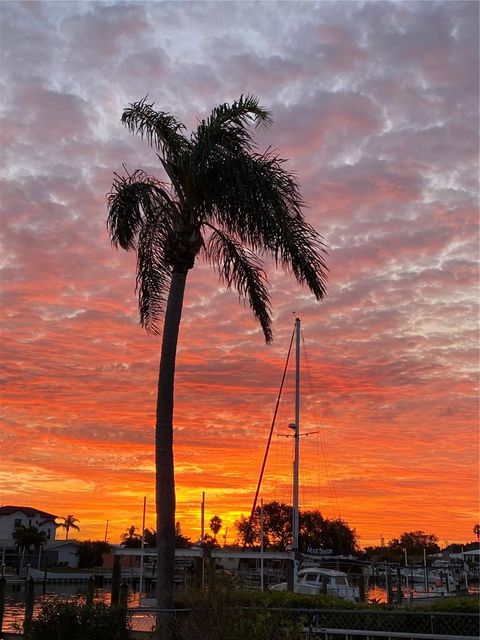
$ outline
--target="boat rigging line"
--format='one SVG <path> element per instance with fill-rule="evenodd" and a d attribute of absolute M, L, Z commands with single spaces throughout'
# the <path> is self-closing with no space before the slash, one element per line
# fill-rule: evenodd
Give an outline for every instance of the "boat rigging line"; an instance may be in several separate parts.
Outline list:
<path fill-rule="evenodd" d="M 274 411 L 268 439 L 261 469 L 254 498 L 247 529 L 245 534 L 243 546 L 245 548 L 251 531 L 254 514 L 257 503 L 264 472 L 267 460 L 271 442 L 279 407 L 284 384 L 286 377 L 295 334 L 296 327 L 294 327 L 291 338 L 285 365 Z"/>
<path fill-rule="evenodd" d="M 331 506 L 334 518 L 337 518 L 340 511 L 337 492 L 335 487 L 331 479 L 329 468 L 328 453 L 322 429 L 317 430 L 319 436 L 317 440 L 317 465 L 319 456 L 318 449 L 319 444 L 323 460 L 327 486 L 330 496 Z M 305 377 L 311 396 L 315 398 L 315 391 L 312 383 L 311 368 L 309 354 L 302 329 L 302 340 L 305 368 Z M 320 416 L 316 402 L 313 402 L 312 406 L 315 417 L 316 424 L 320 426 Z M 320 471 L 318 468 L 318 475 L 320 478 Z"/>

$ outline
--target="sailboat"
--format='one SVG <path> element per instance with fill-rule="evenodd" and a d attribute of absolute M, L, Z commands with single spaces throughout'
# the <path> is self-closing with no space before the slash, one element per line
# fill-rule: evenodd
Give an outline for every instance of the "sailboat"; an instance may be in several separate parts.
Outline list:
<path fill-rule="evenodd" d="M 359 601 L 360 596 L 359 588 L 351 585 L 349 581 L 349 576 L 344 572 L 327 568 L 302 566 L 302 558 L 299 545 L 299 494 L 300 428 L 300 383 L 301 367 L 300 356 L 301 334 L 301 320 L 297 317 L 295 321 L 294 333 L 295 347 L 295 420 L 288 427 L 293 430 L 294 442 L 293 486 L 292 531 L 293 542 L 292 547 L 293 563 L 293 593 L 299 593 L 317 595 L 323 594 L 335 596 L 351 601 Z M 275 591 L 284 591 L 292 587 L 285 582 L 272 586 L 271 589 Z"/>

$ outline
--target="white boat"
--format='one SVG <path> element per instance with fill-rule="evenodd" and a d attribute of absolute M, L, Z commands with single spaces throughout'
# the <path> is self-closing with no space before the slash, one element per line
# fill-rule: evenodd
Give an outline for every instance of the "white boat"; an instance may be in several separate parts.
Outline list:
<path fill-rule="evenodd" d="M 445 570 L 441 570 L 423 567 L 412 567 L 409 566 L 401 568 L 402 581 L 406 587 L 410 587 L 416 591 L 425 591 L 425 585 L 428 585 L 427 591 L 431 591 L 442 594 L 456 591 L 458 585 L 451 571 Z"/>
<path fill-rule="evenodd" d="M 341 598 L 350 601 L 355 602 L 359 602 L 359 588 L 350 585 L 347 574 L 341 571 L 318 567 L 302 568 L 298 573 L 298 581 L 294 583 L 294 593 L 313 595 L 327 595 Z M 287 582 L 271 586 L 272 591 L 287 591 Z"/>
<path fill-rule="evenodd" d="M 430 591 L 426 593 L 422 592 L 417 592 L 413 590 L 406 590 L 402 593 L 405 599 L 409 604 L 432 604 L 438 601 L 439 599 L 453 597 L 455 594 L 450 593 L 443 590 L 436 590 L 435 588 Z"/>

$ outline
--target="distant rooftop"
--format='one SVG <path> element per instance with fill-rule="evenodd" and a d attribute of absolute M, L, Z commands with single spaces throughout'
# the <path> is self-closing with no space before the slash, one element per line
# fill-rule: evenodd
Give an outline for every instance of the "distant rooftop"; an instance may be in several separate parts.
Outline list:
<path fill-rule="evenodd" d="M 80 543 L 77 540 L 73 539 L 70 539 L 66 540 L 58 540 L 48 541 L 45 548 L 49 549 L 58 548 L 58 547 L 72 545 L 79 546 Z"/>
<path fill-rule="evenodd" d="M 21 512 L 30 517 L 40 516 L 41 517 L 48 520 L 55 520 L 58 516 L 49 513 L 41 510 L 30 507 L 18 506 L 13 506 L 9 505 L 0 507 L 0 516 L 5 515 L 10 515 L 16 512 Z"/>

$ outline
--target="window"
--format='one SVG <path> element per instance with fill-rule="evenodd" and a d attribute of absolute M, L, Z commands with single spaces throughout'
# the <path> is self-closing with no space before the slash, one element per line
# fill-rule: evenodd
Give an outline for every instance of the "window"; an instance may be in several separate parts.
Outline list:
<path fill-rule="evenodd" d="M 22 523 L 21 518 L 15 518 L 14 521 L 14 527 L 17 528 L 22 526 Z"/>
<path fill-rule="evenodd" d="M 336 577 L 335 580 L 335 584 L 338 586 L 345 586 L 347 585 L 346 578 L 344 577 Z"/>
<path fill-rule="evenodd" d="M 305 582 L 316 582 L 317 580 L 317 574 L 311 573 L 307 573 L 305 576 Z"/>

